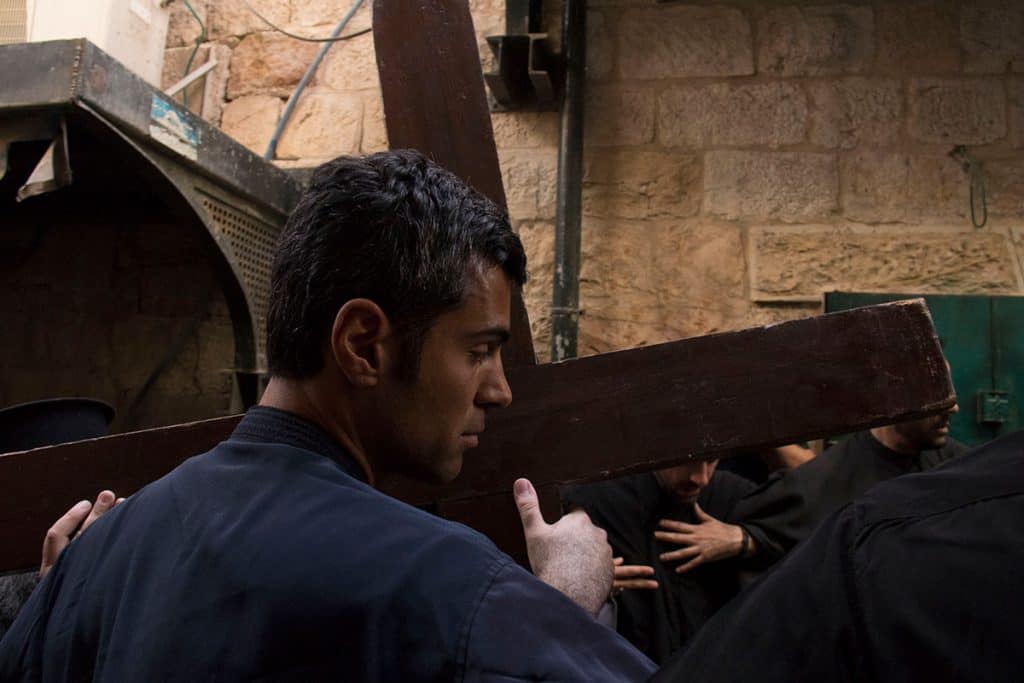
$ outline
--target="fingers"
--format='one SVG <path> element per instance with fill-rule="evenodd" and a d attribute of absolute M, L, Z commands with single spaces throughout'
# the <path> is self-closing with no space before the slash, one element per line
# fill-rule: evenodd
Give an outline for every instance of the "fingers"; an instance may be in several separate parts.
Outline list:
<path fill-rule="evenodd" d="M 524 533 L 528 536 L 537 533 L 547 527 L 540 510 L 538 498 L 534 488 L 529 480 L 521 478 L 514 481 L 514 494 L 516 503 L 524 529 Z"/>
<path fill-rule="evenodd" d="M 39 574 L 41 578 L 45 576 L 56 560 L 60 553 L 68 544 L 75 531 L 88 515 L 92 506 L 87 499 L 77 503 L 52 525 L 45 535 L 42 550 L 42 556 Z"/>
<path fill-rule="evenodd" d="M 613 580 L 613 593 L 618 593 L 624 590 L 657 590 L 659 586 L 657 580 L 635 579 L 629 580 Z"/>
<path fill-rule="evenodd" d="M 682 545 L 692 545 L 694 542 L 693 535 L 689 534 L 661 531 L 655 531 L 655 538 L 661 541 Z"/>
<path fill-rule="evenodd" d="M 684 548 L 660 554 L 659 559 L 664 562 L 677 561 L 701 555 L 701 548 L 694 546 Z"/>
<path fill-rule="evenodd" d="M 642 565 L 615 565 L 614 574 L 615 579 L 622 580 L 653 576 L 655 572 L 653 567 Z"/>
<path fill-rule="evenodd" d="M 657 581 L 649 578 L 655 575 L 654 568 L 646 565 L 623 565 L 623 558 L 613 558 L 614 574 L 612 588 L 612 594 L 617 595 L 625 590 L 657 590 L 659 585 Z"/>
<path fill-rule="evenodd" d="M 114 507 L 117 501 L 115 494 L 109 490 L 105 490 L 99 493 L 91 510 L 78 531 L 76 536 L 80 534 L 87 528 L 97 519 Z"/>
<path fill-rule="evenodd" d="M 681 574 L 691 570 L 702 564 L 704 561 L 704 557 L 701 555 L 699 555 L 692 560 L 676 568 L 675 571 L 677 574 Z"/>
<path fill-rule="evenodd" d="M 674 520 L 666 519 L 659 520 L 659 527 L 666 530 L 681 533 L 691 533 L 694 531 L 695 525 L 685 523 Z"/>

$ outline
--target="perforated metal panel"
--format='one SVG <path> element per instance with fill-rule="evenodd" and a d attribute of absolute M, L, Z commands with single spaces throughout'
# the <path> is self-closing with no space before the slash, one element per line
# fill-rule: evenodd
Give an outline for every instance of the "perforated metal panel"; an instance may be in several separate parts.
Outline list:
<path fill-rule="evenodd" d="M 0 0 L 0 45 L 23 42 L 27 39 L 27 25 L 26 0 Z"/>
<path fill-rule="evenodd" d="M 279 231 L 277 227 L 252 216 L 214 197 L 202 194 L 202 202 L 210 217 L 213 225 L 227 241 L 236 268 L 240 272 L 251 303 L 254 319 L 259 370 L 265 369 L 265 323 L 273 256 Z"/>

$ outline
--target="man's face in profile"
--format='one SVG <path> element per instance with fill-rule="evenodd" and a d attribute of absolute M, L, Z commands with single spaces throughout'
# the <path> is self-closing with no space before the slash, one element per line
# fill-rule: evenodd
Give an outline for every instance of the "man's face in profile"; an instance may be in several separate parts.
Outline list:
<path fill-rule="evenodd" d="M 926 450 L 941 448 L 947 444 L 949 439 L 950 423 L 951 416 L 959 411 L 958 405 L 954 405 L 949 411 L 936 415 L 893 425 L 893 429 L 907 445 L 911 450 L 919 452 Z"/>
<path fill-rule="evenodd" d="M 485 428 L 487 412 L 493 408 L 507 406 L 511 401 L 511 393 L 504 374 L 500 351 L 509 334 L 511 297 L 511 281 L 500 267 L 471 263 L 462 304 L 457 308 L 440 315 L 425 335 L 417 375 L 412 382 L 396 377 L 389 378 L 389 400 L 396 432 L 393 436 L 398 452 L 390 455 L 398 461 L 392 465 L 404 474 L 420 480 L 441 483 L 452 481 L 461 469 L 464 451 L 476 446 Z"/>
<path fill-rule="evenodd" d="M 709 460 L 705 461 L 696 461 L 656 471 L 655 476 L 660 486 L 675 497 L 680 502 L 686 504 L 692 504 L 696 502 L 701 492 L 709 483 L 718 464 L 718 460 Z"/>

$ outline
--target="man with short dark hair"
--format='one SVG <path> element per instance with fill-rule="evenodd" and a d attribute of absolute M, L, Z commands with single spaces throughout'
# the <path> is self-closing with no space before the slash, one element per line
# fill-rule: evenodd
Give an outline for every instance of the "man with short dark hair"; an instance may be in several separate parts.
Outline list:
<path fill-rule="evenodd" d="M 967 451 L 967 447 L 949 436 L 950 416 L 960 410 L 955 403 L 949 410 L 937 415 L 875 428 L 852 435 L 801 466 L 776 475 L 738 504 L 736 514 L 757 543 L 760 555 L 767 561 L 777 561 L 810 535 L 823 520 L 835 511 L 859 497 L 878 483 L 906 474 L 929 470 Z"/>
<path fill-rule="evenodd" d="M 611 554 L 603 534 L 580 512 L 549 526 L 540 517 L 535 493 L 527 480 L 515 482 L 535 579 L 480 534 L 394 500 L 373 488 L 374 482 L 396 475 L 437 482 L 450 481 L 460 470 L 464 453 L 481 439 L 488 412 L 511 402 L 500 351 L 509 334 L 511 295 L 525 281 L 525 255 L 503 212 L 448 172 L 410 151 L 331 161 L 317 170 L 282 234 L 272 276 L 267 347 L 271 378 L 260 404 L 248 412 L 229 439 L 136 493 L 67 548 L 0 645 L 0 680 L 336 680 L 375 681 L 644 680 L 654 665 L 592 616 L 604 602 L 612 583 Z"/>
<path fill-rule="evenodd" d="M 1019 577 L 1024 561 L 1024 431 L 997 439 L 931 471 L 901 476 L 881 484 L 828 518 L 766 577 L 716 615 L 688 648 L 680 652 L 651 681 L 658 683 L 757 681 L 761 683 L 816 683 L 820 681 L 927 681 L 931 683 L 1018 681 L 1024 668 L 1024 610 L 1024 584 Z"/>
<path fill-rule="evenodd" d="M 663 662 L 689 639 L 740 590 L 740 574 L 755 557 L 753 540 L 732 516 L 738 501 L 756 487 L 753 483 L 730 472 L 716 471 L 718 460 L 691 462 L 657 471 L 572 487 L 561 494 L 566 507 L 583 509 L 607 534 L 616 557 L 615 582 L 617 630 L 655 662 Z"/>

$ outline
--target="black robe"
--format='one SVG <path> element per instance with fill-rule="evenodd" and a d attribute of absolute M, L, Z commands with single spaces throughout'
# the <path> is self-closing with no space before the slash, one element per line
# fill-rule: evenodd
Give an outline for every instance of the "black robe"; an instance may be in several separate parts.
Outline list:
<path fill-rule="evenodd" d="M 687 648 L 652 679 L 652 683 L 695 681 L 702 683 L 860 681 L 958 683 L 1024 680 L 1024 581 L 1020 580 L 1024 557 L 1024 431 L 992 442 L 929 472 L 903 476 L 881 484 L 830 518 L 757 584 L 716 615 Z"/>
<path fill-rule="evenodd" d="M 624 557 L 625 564 L 653 565 L 659 585 L 658 591 L 628 590 L 617 597 L 617 630 L 638 648 L 656 662 L 662 662 L 685 642 L 720 608 L 738 592 L 740 561 L 727 561 L 698 567 L 682 575 L 673 570 L 681 562 L 665 563 L 659 560 L 659 554 L 679 547 L 658 541 L 653 535 L 659 520 L 667 518 L 689 523 L 696 523 L 692 505 L 682 504 L 662 489 L 651 472 L 604 482 L 574 487 L 562 492 L 562 499 L 567 508 L 580 507 L 587 511 L 594 523 L 606 530 L 615 555 Z M 716 472 L 698 497 L 698 503 L 706 513 L 723 521 L 731 521 L 733 509 L 740 498 L 755 487 L 751 482 L 727 472 Z"/>
<path fill-rule="evenodd" d="M 915 457 L 889 450 L 866 431 L 855 434 L 823 452 L 820 456 L 794 469 L 781 471 L 737 504 L 735 514 L 756 540 L 763 560 L 776 561 L 801 541 L 807 538 L 828 515 L 866 492 L 877 483 L 905 474 L 928 470 L 966 451 L 968 447 L 951 439 L 942 449 L 924 451 Z"/>

